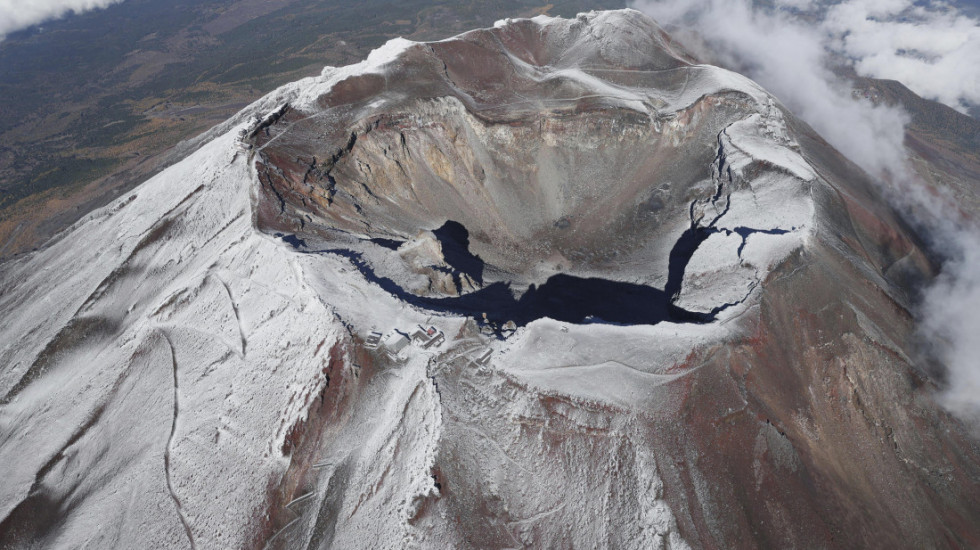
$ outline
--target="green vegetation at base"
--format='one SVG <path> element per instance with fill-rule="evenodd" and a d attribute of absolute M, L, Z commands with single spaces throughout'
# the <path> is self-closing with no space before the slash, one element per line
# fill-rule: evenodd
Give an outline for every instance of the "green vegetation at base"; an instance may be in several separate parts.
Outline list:
<path fill-rule="evenodd" d="M 60 189 L 66 191 L 75 186 L 83 184 L 109 174 L 120 162 L 114 159 L 69 157 L 52 160 L 44 171 L 40 171 L 24 184 L 13 187 L 0 194 L 0 210 L 21 200 L 54 189 Z"/>
<path fill-rule="evenodd" d="M 125 182 L 112 185 L 134 185 L 158 166 L 151 160 L 132 172 L 128 158 L 157 159 L 176 141 L 193 135 L 233 114 L 243 106 L 284 83 L 319 73 L 325 65 L 341 66 L 362 60 L 372 49 L 397 36 L 418 40 L 442 39 L 474 28 L 489 26 L 498 19 L 543 14 L 570 16 L 581 11 L 624 7 L 623 0 L 572 1 L 518 0 L 365 0 L 355 3 L 338 0 L 281 0 L 266 2 L 234 0 L 130 0 L 9 35 L 0 45 L 0 224 L 16 210 L 18 202 L 60 188 L 66 195 L 108 175 L 126 170 Z"/>

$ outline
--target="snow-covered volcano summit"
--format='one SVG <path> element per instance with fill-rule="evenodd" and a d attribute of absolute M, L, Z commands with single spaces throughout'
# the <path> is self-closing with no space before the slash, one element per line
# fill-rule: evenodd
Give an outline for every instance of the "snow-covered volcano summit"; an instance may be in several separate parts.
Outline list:
<path fill-rule="evenodd" d="M 363 62 L 282 87 L 204 137 L 199 150 L 111 205 L 87 217 L 40 252 L 0 267 L 0 543 L 5 547 L 367 548 L 957 547 L 977 542 L 977 489 L 980 455 L 960 427 L 930 400 L 931 382 L 911 362 L 908 281 L 931 276 L 917 242 L 880 202 L 863 175 L 754 83 L 732 72 L 695 63 L 648 17 L 625 10 L 559 18 L 512 19 L 438 43 L 390 42 Z"/>

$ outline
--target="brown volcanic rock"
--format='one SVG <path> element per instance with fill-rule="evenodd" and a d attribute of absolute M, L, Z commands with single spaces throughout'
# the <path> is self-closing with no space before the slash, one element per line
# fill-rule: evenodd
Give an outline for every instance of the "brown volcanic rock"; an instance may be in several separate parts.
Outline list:
<path fill-rule="evenodd" d="M 341 80 L 317 100 L 315 112 L 294 109 L 256 138 L 257 166 L 264 191 L 260 203 L 260 224 L 270 229 L 310 232 L 330 228 L 378 237 L 410 237 L 420 228 L 435 228 L 448 219 L 459 221 L 475 236 L 474 250 L 505 271 L 522 271 L 558 251 L 566 257 L 592 256 L 606 244 L 617 250 L 635 248 L 638 234 L 649 234 L 669 220 L 660 219 L 657 208 L 644 208 L 651 189 L 667 185 L 667 201 L 676 202 L 704 173 L 716 151 L 702 146 L 746 106 L 746 99 L 725 91 L 697 99 L 675 114 L 686 136 L 666 136 L 646 111 L 637 111 L 630 88 L 659 90 L 665 97 L 650 100 L 664 104 L 684 94 L 694 71 L 682 71 L 687 62 L 671 53 L 660 30 L 649 20 L 637 17 L 621 30 L 629 43 L 597 47 L 586 18 L 544 26 L 525 20 L 494 29 L 475 31 L 447 41 L 411 46 L 381 75 L 357 74 Z M 610 86 L 621 86 L 625 99 L 594 92 L 595 74 L 610 78 Z"/>
<path fill-rule="evenodd" d="M 980 210 L 980 130 L 980 121 L 940 103 L 919 97 L 901 83 L 893 80 L 854 77 L 857 93 L 864 93 L 874 101 L 899 106 L 911 116 L 911 122 L 906 129 L 905 144 L 910 154 L 913 166 L 923 181 L 940 193 L 950 192 L 959 205 L 960 212 L 965 218 L 973 219 Z"/>
<path fill-rule="evenodd" d="M 679 527 L 695 530 L 703 547 L 908 548 L 969 548 L 977 545 L 980 534 L 973 519 L 980 511 L 978 444 L 963 425 L 935 404 L 936 385 L 918 364 L 911 304 L 912 284 L 930 276 L 932 268 L 915 237 L 883 207 L 861 175 L 853 172 L 821 140 L 801 139 L 805 156 L 832 184 L 817 199 L 826 215 L 821 232 L 769 274 L 745 337 L 732 339 L 724 348 L 714 349 L 690 384 L 682 436 L 672 426 L 665 442 L 680 437 L 698 450 L 696 465 L 685 464 L 683 474 L 665 474 L 665 488 L 689 506 L 677 516 Z"/>
<path fill-rule="evenodd" d="M 907 312 L 886 295 L 868 287 L 863 275 L 842 261 L 836 266 L 826 264 L 835 254 L 825 249 L 820 256 L 811 252 L 795 256 L 770 275 L 763 294 L 755 334 L 716 353 L 694 377 L 684 416 L 685 443 L 698 449 L 696 463 L 684 465 L 690 479 L 664 477 L 667 488 L 688 497 L 690 515 L 678 514 L 679 524 L 695 530 L 705 547 L 756 547 L 973 547 L 978 533 L 966 520 L 978 513 L 976 443 L 930 400 L 935 388 L 924 373 L 915 368 L 900 343 L 910 341 L 911 322 Z M 691 479 L 703 479 L 706 486 L 699 492 Z M 695 502 L 701 503 L 702 514 L 694 513 Z"/>
<path fill-rule="evenodd" d="M 436 370 L 445 423 L 435 466 L 442 488 L 414 521 L 462 544 L 564 546 L 638 547 L 644 531 L 632 515 L 644 467 L 654 468 L 663 485 L 648 498 L 663 499 L 676 521 L 675 531 L 663 524 L 655 538 L 661 545 L 678 533 L 695 548 L 968 548 L 980 542 L 980 456 L 974 439 L 932 400 L 936 386 L 916 362 L 911 311 L 915 285 L 931 277 L 934 269 L 914 234 L 888 209 L 867 177 L 796 119 L 786 117 L 801 154 L 819 175 L 808 188 L 816 213 L 808 240 L 767 274 L 731 336 L 694 350 L 683 362 L 661 372 L 680 377 L 653 391 L 662 397 L 637 408 L 603 405 L 603 399 L 541 387 L 501 373 L 474 375 L 457 362 Z M 675 101 L 701 69 L 670 49 L 663 33 L 638 14 L 630 14 L 625 35 L 638 44 L 583 48 L 553 38 L 569 25 L 521 21 L 434 44 L 410 46 L 384 74 L 347 77 L 316 101 L 322 112 L 294 111 L 256 142 L 257 167 L 265 185 L 263 222 L 269 228 L 328 238 L 332 228 L 370 237 L 406 237 L 449 219 L 461 222 L 473 234 L 473 251 L 514 279 L 533 272 L 533 264 L 550 261 L 572 271 L 624 278 L 617 254 L 626 266 L 647 259 L 652 242 L 674 239 L 713 164 L 725 169 L 715 136 L 757 108 L 743 91 L 716 88 L 681 106 Z M 667 262 L 653 260 L 639 279 L 664 282 Z M 544 511 L 522 488 L 525 483 L 556 498 Z M 743 177 L 762 179 L 779 165 L 754 161 Z M 649 113 L 640 112 L 622 90 L 646 90 Z M 566 504 L 578 495 L 602 495 L 603 503 Z M 278 209 L 269 206 L 272 195 L 283 197 Z M 606 471 L 597 479 L 582 468 Z"/>

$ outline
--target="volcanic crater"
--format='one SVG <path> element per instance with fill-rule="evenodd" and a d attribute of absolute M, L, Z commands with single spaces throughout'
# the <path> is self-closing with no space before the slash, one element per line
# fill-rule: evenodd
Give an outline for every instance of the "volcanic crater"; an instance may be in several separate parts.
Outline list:
<path fill-rule="evenodd" d="M 658 41 L 647 55 L 602 54 L 602 48 L 573 46 L 597 38 L 581 31 L 585 20 L 571 20 L 567 26 L 550 25 L 542 32 L 532 20 L 475 31 L 438 44 L 401 43 L 396 63 L 374 60 L 384 73 L 362 71 L 334 79 L 320 94 L 303 104 L 287 104 L 254 125 L 245 146 L 253 152 L 260 185 L 256 221 L 261 230 L 282 236 L 302 251 L 346 255 L 366 277 L 409 303 L 429 309 L 524 324 L 544 316 L 576 323 L 598 321 L 626 324 L 653 324 L 665 320 L 706 323 L 731 303 L 724 300 L 692 311 L 679 304 L 685 270 L 701 243 L 722 229 L 713 227 L 741 185 L 727 165 L 722 136 L 724 129 L 760 110 L 760 100 L 720 69 L 687 64 L 655 28 L 636 33 L 637 40 Z M 724 228 L 725 235 L 741 234 L 740 253 L 751 233 L 785 234 L 790 228 Z M 781 170 L 771 162 L 751 160 L 745 168 L 756 176 Z M 704 205 L 718 211 L 705 216 Z"/>

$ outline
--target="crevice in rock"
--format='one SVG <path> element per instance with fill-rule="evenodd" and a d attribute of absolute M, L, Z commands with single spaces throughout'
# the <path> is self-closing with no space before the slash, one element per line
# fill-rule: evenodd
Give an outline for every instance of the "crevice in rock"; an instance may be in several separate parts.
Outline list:
<path fill-rule="evenodd" d="M 277 200 L 281 214 L 285 212 L 286 201 L 275 185 L 271 177 L 263 171 L 259 171 L 258 176 L 261 184 L 267 188 L 273 193 Z M 264 175 L 264 181 L 262 180 Z"/>
<path fill-rule="evenodd" d="M 229 286 L 221 277 L 214 275 L 225 291 L 229 300 L 230 305 L 235 316 L 237 327 L 238 325 L 241 347 L 241 351 L 240 355 L 244 359 L 247 353 L 247 341 L 238 306 L 234 299 Z"/>
<path fill-rule="evenodd" d="M 759 285 L 759 281 L 755 281 L 741 298 L 735 301 L 722 304 L 713 308 L 710 312 L 710 316 L 716 316 L 729 308 L 734 307 L 743 303 L 747 300 L 752 293 Z"/>
<path fill-rule="evenodd" d="M 756 233 L 775 235 L 782 235 L 796 229 L 787 230 L 775 228 L 771 229 L 761 229 L 739 226 L 732 229 L 715 227 L 717 223 L 731 210 L 731 192 L 725 194 L 725 205 L 721 212 L 706 224 L 702 225 L 703 213 L 699 214 L 698 204 L 716 206 L 726 188 L 734 184 L 735 176 L 727 165 L 725 146 L 726 129 L 718 134 L 718 148 L 713 170 L 713 176 L 716 182 L 714 194 L 709 199 L 695 199 L 689 206 L 690 225 L 677 240 L 670 252 L 668 264 L 668 280 L 665 286 L 665 291 L 673 305 L 679 297 L 682 290 L 684 277 L 688 264 L 697 250 L 712 234 L 723 233 L 727 235 L 736 234 L 741 237 L 741 242 L 737 250 L 737 254 L 740 260 L 749 235 Z M 713 308 L 707 316 L 712 318 L 726 309 L 743 303 L 758 285 L 757 280 L 742 299 L 729 303 L 721 304 Z"/>
<path fill-rule="evenodd" d="M 789 230 L 775 228 L 773 229 L 758 229 L 739 226 L 729 231 L 729 234 L 732 233 L 738 234 L 741 238 L 741 243 L 737 251 L 738 257 L 742 259 L 742 253 L 746 245 L 748 236 L 752 234 L 783 235 L 789 233 L 796 228 Z"/>
<path fill-rule="evenodd" d="M 714 226 L 731 208 L 731 197 L 730 193 L 726 195 L 725 208 L 706 225 L 701 225 L 703 214 L 699 215 L 697 205 L 705 203 L 714 206 L 720 199 L 725 187 L 725 182 L 721 177 L 725 161 L 723 142 L 719 133 L 718 147 L 713 174 L 716 181 L 715 192 L 707 201 L 696 199 L 690 203 L 689 208 L 690 225 L 680 236 L 670 251 L 668 261 L 668 279 L 664 290 L 672 304 L 676 302 L 682 289 L 683 278 L 688 264 L 696 251 L 705 240 L 718 231 Z"/>
<path fill-rule="evenodd" d="M 182 504 L 173 487 L 171 467 L 171 454 L 177 427 L 179 412 L 179 395 L 178 368 L 175 349 L 169 335 L 161 331 L 162 336 L 170 348 L 173 377 L 173 417 L 171 431 L 166 444 L 164 455 L 165 478 L 169 494 L 175 505 L 181 523 L 187 536 L 192 550 L 196 550 L 196 547 L 190 526 L 183 510 Z"/>

